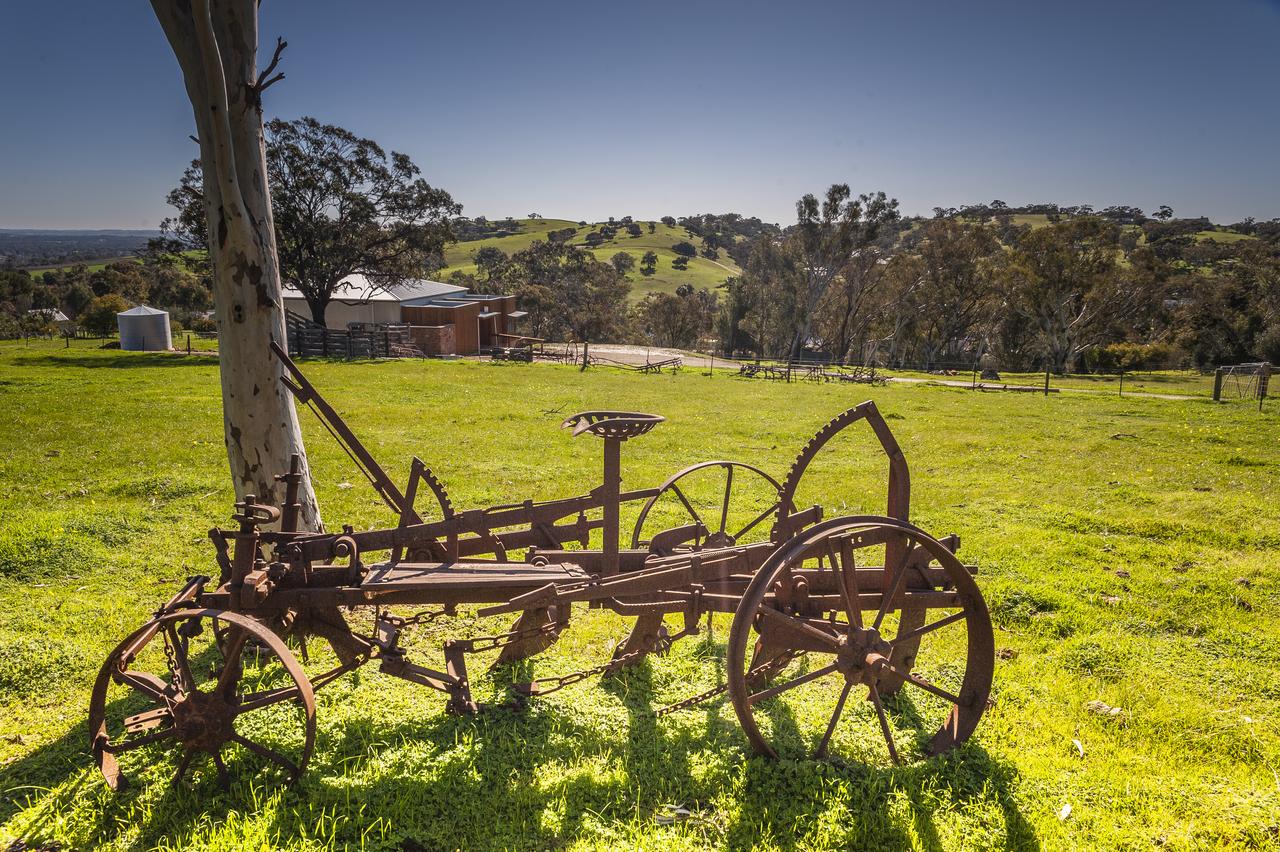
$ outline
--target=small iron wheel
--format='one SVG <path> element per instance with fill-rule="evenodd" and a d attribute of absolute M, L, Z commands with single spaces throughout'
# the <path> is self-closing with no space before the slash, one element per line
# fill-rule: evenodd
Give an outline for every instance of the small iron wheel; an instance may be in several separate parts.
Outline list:
<path fill-rule="evenodd" d="M 767 756 L 829 758 L 849 763 L 899 763 L 943 753 L 965 741 L 974 731 L 986 707 L 993 675 L 994 641 L 988 610 L 972 577 L 951 551 L 913 525 L 884 517 L 860 516 L 833 519 L 804 531 L 771 556 L 750 583 L 736 611 L 727 648 L 728 691 L 743 729 L 755 750 Z"/>
<path fill-rule="evenodd" d="M 773 477 L 754 465 L 730 460 L 714 460 L 693 465 L 672 475 L 642 507 L 634 527 L 632 549 L 653 548 L 654 533 L 645 531 L 646 522 L 652 510 L 660 503 L 671 506 L 676 516 L 701 526 L 707 533 L 692 539 L 680 548 L 687 550 L 733 546 L 779 511 L 781 485 Z M 761 511 L 754 511 L 746 501 L 764 494 L 770 503 Z M 715 479 L 717 468 L 723 469 L 723 487 Z M 735 495 L 741 495 L 740 500 L 734 501 Z"/>
<path fill-rule="evenodd" d="M 143 625 L 115 648 L 103 664 L 93 688 L 89 714 L 90 747 L 109 787 L 119 789 L 127 783 L 120 761 L 126 754 L 136 770 L 173 761 L 174 783 L 184 783 L 197 757 L 204 755 L 212 762 L 220 783 L 229 784 L 230 770 L 252 755 L 284 773 L 287 782 L 295 781 L 305 768 L 315 744 L 315 702 L 312 684 L 282 639 L 258 621 L 240 614 L 207 608 L 191 608 L 165 613 Z"/>

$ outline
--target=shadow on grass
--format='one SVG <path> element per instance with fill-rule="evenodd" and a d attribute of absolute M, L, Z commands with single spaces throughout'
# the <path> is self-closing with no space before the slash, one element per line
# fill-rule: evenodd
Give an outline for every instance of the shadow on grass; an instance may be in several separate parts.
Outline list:
<path fill-rule="evenodd" d="M 423 716 L 387 715 L 374 703 L 335 723 L 324 724 L 326 712 L 342 717 L 350 697 L 330 692 L 321 702 L 316 755 L 301 782 L 291 788 L 272 787 L 248 765 L 230 791 L 220 788 L 211 769 L 197 773 L 189 790 L 167 784 L 170 763 L 118 794 L 107 791 L 87 751 L 85 725 L 76 725 L 55 741 L 0 770 L 0 822 L 29 843 L 55 839 L 73 845 L 195 845 L 221 821 L 255 819 L 251 836 L 269 844 L 308 838 L 387 849 L 553 847 L 584 839 L 619 843 L 653 826 L 671 804 L 692 810 L 695 819 L 670 828 L 674 845 L 876 848 L 943 848 L 938 819 L 970 804 L 1004 822 L 985 829 L 1004 836 L 1004 848 L 1036 848 L 1039 841 L 1014 800 L 1017 772 L 972 742 L 941 758 L 903 767 L 847 766 L 809 761 L 773 761 L 751 755 L 729 704 L 715 701 L 674 716 L 655 718 L 655 676 L 647 660 L 594 686 L 573 686 L 557 700 L 534 701 L 524 712 L 498 708 L 471 718 L 443 714 L 443 700 L 423 700 Z M 580 690 L 602 687 L 622 707 L 581 711 Z M 77 836 L 61 837 L 70 824 Z"/>
<path fill-rule="evenodd" d="M 217 353 L 206 353 L 194 352 L 189 356 L 183 352 L 125 352 L 102 350 L 115 358 L 102 355 L 53 354 L 41 355 L 23 355 L 12 358 L 9 362 L 17 366 L 36 367 L 69 367 L 122 369 L 160 367 L 217 367 Z"/>

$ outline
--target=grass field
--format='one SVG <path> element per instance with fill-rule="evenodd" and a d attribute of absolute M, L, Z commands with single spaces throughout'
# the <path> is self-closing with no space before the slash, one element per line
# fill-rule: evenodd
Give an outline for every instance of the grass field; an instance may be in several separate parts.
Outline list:
<path fill-rule="evenodd" d="M 638 301 L 650 292 L 674 292 L 679 285 L 687 283 L 699 288 L 713 289 L 731 275 L 736 275 L 741 272 L 724 251 L 717 262 L 699 256 L 690 260 L 686 270 L 675 270 L 671 262 L 678 256 L 670 248 L 678 242 L 687 241 L 699 247 L 701 242 L 683 228 L 656 223 L 654 233 L 648 233 L 648 222 L 641 222 L 642 236 L 633 239 L 622 228 L 614 239 L 601 244 L 590 251 L 597 259 L 606 262 L 619 251 L 625 251 L 634 257 L 637 267 L 627 275 L 632 284 L 631 301 Z M 474 273 L 473 255 L 480 249 L 491 245 L 509 254 L 526 248 L 536 240 L 545 240 L 547 232 L 568 227 L 578 228 L 578 233 L 571 242 L 581 247 L 583 238 L 596 226 L 578 227 L 576 222 L 552 219 L 519 219 L 520 234 L 451 244 L 444 253 L 448 266 L 437 274 L 442 280 L 455 271 Z M 638 271 L 643 255 L 652 249 L 659 258 L 654 275 L 645 275 Z"/>
<path fill-rule="evenodd" d="M 399 480 L 415 452 L 433 466 L 460 508 L 581 493 L 598 480 L 599 445 L 555 428 L 569 411 L 602 406 L 665 413 L 669 422 L 623 448 L 627 485 L 655 484 L 677 467 L 712 457 L 744 458 L 780 477 L 807 436 L 837 412 L 871 395 L 887 416 L 912 466 L 913 519 L 931 532 L 959 534 L 996 623 L 995 703 L 971 741 L 945 758 L 896 768 L 753 758 L 727 702 L 656 720 L 647 711 L 717 683 L 727 622 L 620 677 L 574 685 L 520 713 L 448 717 L 442 696 L 367 669 L 320 692 L 318 751 L 301 783 L 283 791 L 251 775 L 223 791 L 206 771 L 187 789 L 171 788 L 160 771 L 120 795 L 108 792 L 87 754 L 84 718 L 90 681 L 108 648 L 146 617 L 190 574 L 213 570 L 205 530 L 228 521 L 231 497 L 222 442 L 216 365 L 209 357 L 115 352 L 0 342 L 0 808 L 0 843 L 57 841 L 69 848 L 720 848 L 1275 848 L 1280 839 L 1280 499 L 1280 411 L 1249 406 L 1088 395 L 985 394 L 918 383 L 868 387 L 753 382 L 691 370 L 657 376 L 541 365 L 406 361 L 307 364 L 306 369 Z M 834 513 L 882 510 L 882 466 L 865 441 L 845 440 L 821 458 L 805 502 L 820 500 Z M 321 428 L 303 421 L 325 517 L 359 527 L 391 520 Z M 616 616 L 583 612 L 557 648 L 534 663 L 535 674 L 563 673 L 599 662 L 624 629 Z M 502 685 L 477 674 L 478 698 L 496 698 Z M 670 805 L 685 806 L 693 818 L 663 825 Z M 1094 699 L 1123 709 L 1116 717 L 1089 712 Z M 464 612 L 457 630 L 490 630 Z"/>

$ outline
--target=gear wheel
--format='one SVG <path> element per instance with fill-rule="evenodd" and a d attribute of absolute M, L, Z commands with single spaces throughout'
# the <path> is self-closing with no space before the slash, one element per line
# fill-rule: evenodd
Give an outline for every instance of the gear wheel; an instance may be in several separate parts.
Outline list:
<path fill-rule="evenodd" d="M 864 420 L 868 422 L 893 466 L 901 466 L 905 477 L 905 461 L 897 444 L 873 401 L 866 401 L 839 414 L 818 430 L 802 449 L 793 462 L 779 490 L 779 507 L 774 526 L 771 532 L 771 541 L 777 545 L 797 531 L 787 531 L 788 506 L 798 508 L 795 499 L 799 484 L 813 459 L 834 437 L 853 424 Z"/>

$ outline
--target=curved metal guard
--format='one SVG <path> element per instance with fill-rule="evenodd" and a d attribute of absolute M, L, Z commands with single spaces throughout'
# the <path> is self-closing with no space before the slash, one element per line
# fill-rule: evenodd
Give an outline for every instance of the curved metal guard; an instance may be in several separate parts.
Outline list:
<path fill-rule="evenodd" d="M 643 413 L 611 411 L 587 411 L 571 415 L 562 424 L 562 428 L 572 428 L 574 436 L 588 432 L 599 437 L 623 440 L 644 435 L 666 419 L 662 416 Z"/>

